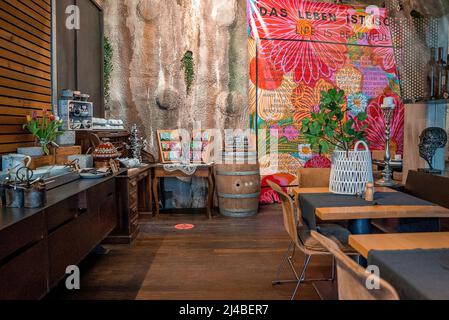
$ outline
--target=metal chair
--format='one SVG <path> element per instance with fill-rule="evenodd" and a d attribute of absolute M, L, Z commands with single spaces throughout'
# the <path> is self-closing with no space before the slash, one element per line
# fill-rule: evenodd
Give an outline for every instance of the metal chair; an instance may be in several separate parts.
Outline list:
<path fill-rule="evenodd" d="M 303 222 L 302 218 L 297 212 L 294 207 L 293 201 L 290 196 L 285 193 L 279 185 L 271 181 L 267 181 L 268 185 L 277 193 L 282 203 L 284 226 L 290 237 L 291 241 L 286 253 L 285 253 L 277 272 L 276 279 L 272 285 L 277 285 L 287 283 L 296 283 L 295 289 L 292 295 L 291 300 L 295 299 L 296 295 L 301 284 L 306 281 L 333 281 L 335 277 L 334 270 L 336 269 L 332 265 L 332 274 L 330 278 L 324 279 L 310 279 L 306 280 L 306 272 L 311 260 L 312 256 L 330 256 L 331 254 L 313 238 L 310 235 L 310 230 Z M 349 232 L 339 225 L 329 224 L 324 225 L 320 225 L 320 229 L 331 236 L 337 235 L 340 232 Z M 293 259 L 297 247 L 305 256 L 305 261 L 299 276 L 295 268 Z M 294 275 L 294 279 L 290 280 L 280 280 L 280 275 L 284 268 L 285 264 L 289 265 Z M 347 245 L 340 242 L 342 249 L 352 255 L 358 255 Z M 336 241 L 339 241 L 336 236 Z"/>
<path fill-rule="evenodd" d="M 380 288 L 378 289 L 369 290 L 366 285 L 368 280 L 376 278 L 376 276 L 366 272 L 362 267 L 344 253 L 334 241 L 315 231 L 311 231 L 311 235 L 315 239 L 332 254 L 333 254 L 337 262 L 337 276 L 339 300 L 399 300 L 399 297 L 395 289 L 386 281 L 378 277 L 376 280 L 380 283 Z"/>

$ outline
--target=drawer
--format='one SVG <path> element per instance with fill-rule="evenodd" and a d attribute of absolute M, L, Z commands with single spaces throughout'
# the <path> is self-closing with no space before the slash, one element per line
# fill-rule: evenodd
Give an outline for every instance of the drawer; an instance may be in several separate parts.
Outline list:
<path fill-rule="evenodd" d="M 65 275 L 66 266 L 78 264 L 83 255 L 80 249 L 80 238 L 86 236 L 81 231 L 79 224 L 79 217 L 71 222 L 63 226 L 48 236 L 48 244 L 50 267 L 50 273 L 49 275 L 50 279 L 49 283 L 51 288 L 55 286 Z"/>
<path fill-rule="evenodd" d="M 8 256 L 21 249 L 43 239 L 46 232 L 44 214 L 40 212 L 21 221 L 5 229 L 0 232 L 0 261 Z"/>
<path fill-rule="evenodd" d="M 47 223 L 47 227 L 50 233 L 56 228 L 73 219 L 77 216 L 78 212 L 79 200 L 78 195 L 76 195 L 57 204 L 49 208 L 45 211 Z"/>
<path fill-rule="evenodd" d="M 45 240 L 38 243 L 5 264 L 0 266 L 0 300 L 35 300 L 43 298 L 48 293 L 48 258 L 47 243 Z"/>

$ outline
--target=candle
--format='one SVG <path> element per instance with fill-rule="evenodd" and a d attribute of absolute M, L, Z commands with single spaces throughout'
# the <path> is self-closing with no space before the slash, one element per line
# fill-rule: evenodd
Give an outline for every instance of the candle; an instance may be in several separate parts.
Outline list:
<path fill-rule="evenodd" d="M 385 97 L 384 99 L 383 106 L 381 107 L 385 108 L 389 108 L 394 109 L 395 107 L 394 98 L 392 97 Z"/>

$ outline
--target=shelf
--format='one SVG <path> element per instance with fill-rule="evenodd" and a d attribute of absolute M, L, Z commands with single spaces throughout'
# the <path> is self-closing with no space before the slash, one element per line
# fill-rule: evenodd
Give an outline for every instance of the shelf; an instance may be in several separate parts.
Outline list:
<path fill-rule="evenodd" d="M 407 99 L 408 100 L 403 100 L 404 104 L 433 104 L 431 105 L 440 104 L 449 104 L 449 99 L 441 99 L 423 100 L 419 100 L 415 101 Z"/>

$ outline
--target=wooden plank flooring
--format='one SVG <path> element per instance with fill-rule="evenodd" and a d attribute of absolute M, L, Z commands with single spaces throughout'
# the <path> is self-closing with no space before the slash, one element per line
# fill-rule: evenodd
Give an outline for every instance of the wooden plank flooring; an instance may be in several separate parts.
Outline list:
<path fill-rule="evenodd" d="M 170 300 L 175 299 L 218 299 L 233 300 L 248 299 L 277 300 L 288 299 L 293 289 L 292 283 L 274 287 L 270 284 L 275 275 L 279 263 L 288 245 L 288 238 L 283 228 L 282 215 L 279 206 L 262 207 L 262 212 L 256 217 L 244 219 L 231 219 L 216 215 L 210 222 L 202 215 L 163 215 L 158 218 L 142 222 L 140 235 L 132 246 L 118 245 L 108 246 L 110 253 L 104 256 L 90 255 L 81 266 L 81 290 L 69 293 L 62 285 L 53 291 L 48 299 L 139 299 L 143 300 L 164 299 Z M 312 262 L 308 276 L 317 277 L 328 276 L 330 272 L 330 260 L 326 258 L 317 258 Z M 304 284 L 298 297 L 300 299 L 318 299 L 319 297 L 311 284 Z M 180 231 L 174 229 L 174 225 L 180 223 L 191 223 L 196 225 L 194 230 Z M 297 256 L 298 267 L 304 262 L 300 252 Z M 291 278 L 290 272 L 285 271 L 282 278 Z"/>

